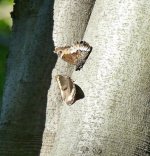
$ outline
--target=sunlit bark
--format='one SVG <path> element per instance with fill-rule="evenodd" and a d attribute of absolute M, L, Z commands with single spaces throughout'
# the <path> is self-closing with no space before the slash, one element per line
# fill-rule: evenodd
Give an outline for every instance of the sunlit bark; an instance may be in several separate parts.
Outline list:
<path fill-rule="evenodd" d="M 47 128 L 47 141 L 53 133 L 54 142 L 49 153 L 52 156 L 93 156 L 97 155 L 108 156 L 121 156 L 134 155 L 147 156 L 149 153 L 149 118 L 150 76 L 150 33 L 149 29 L 150 21 L 150 2 L 145 0 L 128 0 L 124 1 L 112 0 L 111 2 L 108 0 L 97 0 L 95 4 L 85 33 L 84 40 L 88 41 L 93 47 L 93 51 L 82 70 L 73 73 L 72 77 L 76 84 L 79 85 L 84 92 L 85 98 L 77 101 L 74 105 L 70 106 L 64 105 L 59 102 L 56 105 L 50 95 L 54 94 L 60 96 L 59 91 L 57 94 L 55 87 L 50 88 L 48 106 L 52 102 L 51 106 L 54 108 L 54 112 L 53 116 L 47 115 L 46 130 Z M 58 69 L 63 67 L 58 65 Z M 48 109 L 47 112 L 53 112 Z M 46 145 L 50 144 L 48 141 Z"/>

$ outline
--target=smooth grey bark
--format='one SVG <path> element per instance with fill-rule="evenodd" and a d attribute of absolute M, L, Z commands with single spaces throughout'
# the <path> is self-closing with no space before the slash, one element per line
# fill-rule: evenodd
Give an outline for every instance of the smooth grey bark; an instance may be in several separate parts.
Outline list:
<path fill-rule="evenodd" d="M 76 84 L 80 86 L 84 92 L 85 98 L 77 101 L 71 106 L 63 105 L 61 99 L 60 94 L 56 82 L 52 79 L 52 84 L 49 90 L 48 97 L 48 103 L 45 130 L 43 138 L 43 142 L 41 155 L 58 156 L 128 156 L 146 156 L 150 155 L 149 147 L 150 111 L 149 98 L 150 100 L 150 28 L 150 2 L 146 0 L 128 0 L 124 1 L 112 0 L 111 2 L 108 0 L 97 0 L 94 6 L 85 34 L 84 39 L 93 46 L 93 50 L 89 58 L 81 71 L 73 72 L 72 77 Z M 62 65 L 59 60 L 58 64 L 53 72 L 52 77 L 54 79 L 54 76 L 61 71 L 62 74 L 72 74 L 68 71 L 62 71 Z M 55 18 L 53 19 L 59 23 L 64 23 L 63 28 L 68 21 Z M 60 42 L 59 38 L 59 27 L 56 33 L 58 37 L 54 40 Z M 73 39 L 69 36 L 67 37 Z"/>
<path fill-rule="evenodd" d="M 82 39 L 85 31 L 88 24 L 89 20 L 95 1 L 93 0 L 55 0 L 54 7 L 54 28 L 53 35 L 54 43 L 56 47 L 59 46 L 69 45 L 77 41 L 83 40 Z M 40 155 L 44 156 L 47 155 L 52 155 L 51 151 L 53 147 L 54 146 L 56 133 L 59 128 L 58 126 L 59 122 L 61 109 L 63 108 L 62 101 L 60 96 L 60 92 L 57 84 L 56 83 L 55 77 L 57 74 L 61 74 L 71 76 L 72 72 L 74 71 L 74 67 L 69 64 L 68 64 L 60 59 L 59 58 L 52 73 L 52 82 L 48 92 L 48 98 L 46 115 L 45 130 L 43 136 L 43 142 Z M 54 155 L 57 155 L 56 152 Z"/>
<path fill-rule="evenodd" d="M 3 103 L 2 108 L 0 122 L 0 155 L 5 156 L 11 155 L 12 156 L 35 156 L 39 155 L 42 139 L 43 130 L 45 125 L 45 121 L 47 97 L 47 91 L 49 87 L 51 80 L 51 72 L 54 67 L 56 60 L 56 58 L 53 53 L 54 46 L 52 37 L 53 25 L 53 0 L 49 1 L 50 0 L 22 1 L 16 0 L 15 3 L 14 10 L 12 14 L 13 22 L 13 26 L 11 42 L 7 68 L 7 75 L 3 99 Z"/>

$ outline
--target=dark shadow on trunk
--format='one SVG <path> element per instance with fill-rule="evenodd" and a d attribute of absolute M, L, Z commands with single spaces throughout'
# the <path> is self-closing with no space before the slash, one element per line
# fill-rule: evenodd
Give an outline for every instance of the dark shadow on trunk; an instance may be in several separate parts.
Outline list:
<path fill-rule="evenodd" d="M 76 101 L 84 98 L 85 96 L 83 90 L 76 84 L 75 83 L 76 91 L 76 98 L 75 96 Z"/>

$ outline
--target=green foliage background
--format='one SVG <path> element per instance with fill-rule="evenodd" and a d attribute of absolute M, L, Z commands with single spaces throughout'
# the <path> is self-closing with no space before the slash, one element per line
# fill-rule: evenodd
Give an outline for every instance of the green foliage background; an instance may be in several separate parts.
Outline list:
<path fill-rule="evenodd" d="M 13 0 L 0 0 L 0 104 L 1 102 L 3 91 L 4 84 L 5 80 L 6 68 L 6 63 L 9 51 L 9 40 L 11 29 L 12 22 L 11 21 L 10 13 L 12 9 L 13 5 Z"/>

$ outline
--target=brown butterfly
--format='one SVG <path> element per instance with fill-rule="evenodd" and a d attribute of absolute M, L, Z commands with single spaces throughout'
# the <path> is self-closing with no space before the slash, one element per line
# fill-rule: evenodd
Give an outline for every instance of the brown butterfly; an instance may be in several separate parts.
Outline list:
<path fill-rule="evenodd" d="M 62 99 L 64 102 L 65 103 L 69 105 L 73 104 L 75 101 L 76 92 L 76 88 L 74 83 L 71 78 L 67 76 L 57 75 L 56 78 L 57 82 L 61 92 Z"/>
<path fill-rule="evenodd" d="M 85 63 L 88 57 L 92 50 L 92 48 L 87 42 L 83 41 L 79 42 L 78 42 L 72 46 L 68 46 L 55 48 L 54 54 L 55 53 L 57 53 L 59 57 L 60 57 L 65 61 L 71 64 L 76 65 L 76 71 L 81 69 Z"/>

